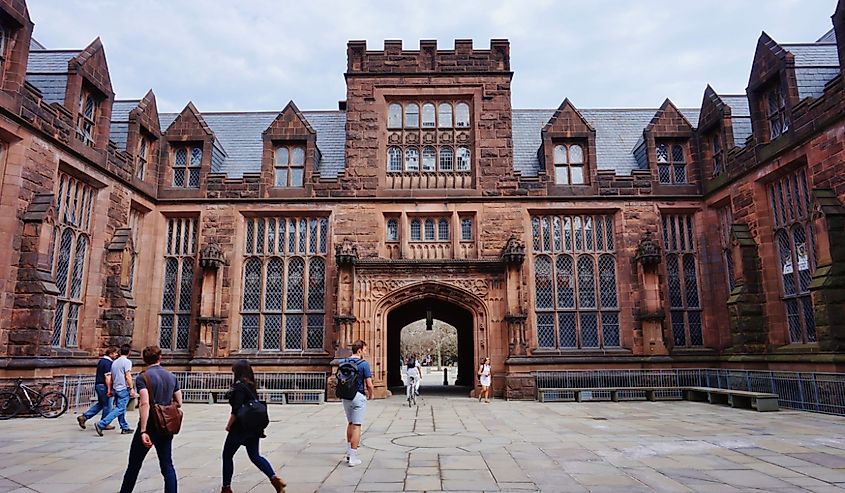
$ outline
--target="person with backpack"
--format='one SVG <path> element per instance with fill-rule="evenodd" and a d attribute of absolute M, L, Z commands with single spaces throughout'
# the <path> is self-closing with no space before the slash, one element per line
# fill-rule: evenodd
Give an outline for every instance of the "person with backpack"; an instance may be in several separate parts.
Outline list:
<path fill-rule="evenodd" d="M 367 346 L 363 340 L 357 340 L 351 345 L 353 356 L 341 360 L 336 375 L 336 394 L 342 401 L 347 420 L 347 427 L 346 431 L 347 447 L 346 459 L 349 466 L 353 467 L 362 463 L 358 455 L 358 450 L 360 443 L 362 426 L 365 414 L 367 400 L 373 398 L 372 370 L 369 364 L 364 358 Z"/>
<path fill-rule="evenodd" d="M 232 367 L 233 377 L 233 384 L 227 395 L 231 408 L 231 412 L 225 428 L 228 433 L 222 450 L 222 486 L 221 493 L 232 493 L 231 484 L 234 471 L 234 455 L 241 446 L 245 447 L 249 458 L 254 465 L 267 476 L 277 493 L 284 492 L 286 484 L 275 472 L 268 460 L 259 454 L 259 439 L 265 437 L 264 430 L 269 423 L 266 404 L 259 400 L 254 372 L 248 361 L 239 359 Z"/>
<path fill-rule="evenodd" d="M 143 349 L 142 354 L 143 361 L 149 366 L 136 380 L 139 398 L 139 421 L 129 451 L 128 465 L 122 481 L 120 493 L 131 493 L 134 488 L 145 457 L 151 447 L 155 446 L 164 483 L 164 493 L 177 493 L 177 476 L 172 460 L 172 443 L 174 434 L 178 433 L 181 421 L 182 394 L 176 377 L 161 366 L 161 349 L 157 346 L 150 346 Z M 171 420 L 174 413 L 178 415 L 178 422 L 175 427 L 169 422 L 162 423 L 162 419 Z"/>
<path fill-rule="evenodd" d="M 406 374 L 409 380 L 413 379 L 414 388 L 413 389 L 415 395 L 419 396 L 419 389 L 422 376 L 421 370 L 421 366 L 415 354 L 412 354 L 406 361 Z"/>

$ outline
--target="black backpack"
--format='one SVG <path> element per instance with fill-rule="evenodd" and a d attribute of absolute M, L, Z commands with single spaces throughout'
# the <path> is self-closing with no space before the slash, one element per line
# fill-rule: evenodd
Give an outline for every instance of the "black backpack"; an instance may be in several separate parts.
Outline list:
<path fill-rule="evenodd" d="M 355 398 L 358 392 L 359 384 L 361 378 L 357 361 L 360 363 L 361 359 L 353 358 L 344 360 L 339 366 L 336 375 L 336 384 L 335 393 L 338 398 L 347 400 L 351 400 Z"/>
<path fill-rule="evenodd" d="M 417 364 L 416 360 L 412 357 L 407 360 L 407 369 L 410 370 L 416 368 L 416 364 Z"/>
<path fill-rule="evenodd" d="M 259 400 L 257 394 L 255 394 L 249 389 L 250 399 L 242 404 L 236 413 L 236 418 L 243 430 L 250 433 L 262 434 L 269 424 L 269 417 L 266 403 Z M 242 382 L 240 385 L 246 386 Z"/>

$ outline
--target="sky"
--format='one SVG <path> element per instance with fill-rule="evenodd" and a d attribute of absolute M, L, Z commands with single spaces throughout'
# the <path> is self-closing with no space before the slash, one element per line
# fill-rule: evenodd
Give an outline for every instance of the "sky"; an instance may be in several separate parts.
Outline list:
<path fill-rule="evenodd" d="M 835 0 L 586 0 L 574 1 L 530 0 L 508 1 L 478 0 L 355 1 L 219 0 L 28 0 L 36 40 L 53 49 L 83 48 L 98 36 L 103 40 L 116 99 L 138 99 L 152 87 L 160 112 L 179 112 L 190 100 L 202 111 L 279 111 L 292 99 L 302 110 L 337 109 L 337 101 L 345 99 L 346 41 L 366 39 L 370 50 L 381 50 L 384 39 L 402 39 L 406 49 L 418 49 L 420 39 L 436 39 L 440 49 L 452 49 L 454 39 L 473 39 L 475 48 L 487 49 L 491 38 L 508 38 L 511 46 L 512 102 L 514 108 L 556 108 L 567 96 L 578 108 L 657 108 L 667 97 L 680 107 L 699 107 L 707 83 L 719 93 L 744 93 L 757 40 L 763 29 L 778 42 L 814 42 L 832 27 L 830 17 L 836 6 Z"/>

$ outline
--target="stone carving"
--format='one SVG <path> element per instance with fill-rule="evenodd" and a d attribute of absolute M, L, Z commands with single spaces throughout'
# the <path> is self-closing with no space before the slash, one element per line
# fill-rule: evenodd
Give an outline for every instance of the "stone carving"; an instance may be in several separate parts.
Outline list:
<path fill-rule="evenodd" d="M 504 263 L 514 265 L 520 265 L 524 262 L 525 256 L 525 244 L 515 235 L 511 235 L 501 253 L 501 259 Z"/>
<path fill-rule="evenodd" d="M 336 261 L 339 266 L 346 266 L 354 264 L 358 258 L 357 247 L 354 243 L 347 238 L 340 244 L 336 245 L 335 252 Z"/>
<path fill-rule="evenodd" d="M 374 299 L 378 299 L 408 284 L 408 282 L 404 280 L 388 279 L 379 279 L 371 281 L 370 292 Z"/>
<path fill-rule="evenodd" d="M 470 292 L 483 298 L 488 295 L 489 289 L 487 281 L 480 279 L 456 279 L 454 280 L 446 280 L 447 283 Z"/>
<path fill-rule="evenodd" d="M 215 243 L 208 243 L 200 250 L 200 265 L 203 269 L 208 271 L 213 270 L 215 271 L 225 264 L 225 260 L 224 255 L 219 246 Z"/>
<path fill-rule="evenodd" d="M 645 267 L 652 267 L 658 265 L 661 259 L 661 249 L 659 243 L 654 238 L 652 232 L 646 232 L 643 236 L 637 248 L 635 259 L 637 261 Z"/>

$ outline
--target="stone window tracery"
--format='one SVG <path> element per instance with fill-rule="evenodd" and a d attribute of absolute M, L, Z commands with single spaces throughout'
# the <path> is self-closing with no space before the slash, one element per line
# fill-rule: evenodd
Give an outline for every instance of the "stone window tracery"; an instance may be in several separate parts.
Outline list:
<path fill-rule="evenodd" d="M 57 220 L 53 236 L 53 245 L 51 251 L 52 272 L 59 292 L 54 316 L 51 345 L 55 347 L 78 347 L 79 318 L 82 314 L 87 281 L 87 262 L 90 252 L 90 242 L 92 213 L 97 193 L 96 189 L 69 175 L 60 172 L 57 199 Z"/>
<path fill-rule="evenodd" d="M 172 186 L 180 188 L 195 188 L 199 187 L 200 177 L 200 170 L 203 152 L 201 146 L 197 145 L 176 146 L 173 158 L 173 165 L 172 167 L 173 175 Z"/>
<path fill-rule="evenodd" d="M 702 315 L 697 278 L 697 253 L 693 223 L 693 216 L 689 214 L 670 214 L 662 216 L 663 244 L 667 272 L 669 319 L 673 335 L 675 347 L 691 347 L 703 345 Z"/>
<path fill-rule="evenodd" d="M 150 154 L 153 152 L 153 142 L 148 136 L 142 133 L 139 139 L 136 169 L 136 177 L 140 180 L 144 180 L 146 175 L 147 166 Z"/>
<path fill-rule="evenodd" d="M 167 224 L 162 301 L 159 326 L 159 346 L 163 349 L 177 351 L 185 351 L 189 349 L 190 329 L 193 299 L 194 270 L 196 261 L 198 220 L 194 218 L 169 218 Z"/>
<path fill-rule="evenodd" d="M 585 183 L 583 146 L 573 143 L 571 144 L 557 144 L 554 149 L 555 184 L 560 185 L 580 185 Z"/>
<path fill-rule="evenodd" d="M 780 83 L 774 83 L 765 93 L 766 111 L 770 134 L 770 140 L 773 140 L 789 130 L 790 126 L 790 120 L 786 110 L 786 101 L 784 92 Z"/>
<path fill-rule="evenodd" d="M 814 230 L 811 217 L 812 211 L 812 202 L 806 169 L 802 168 L 769 184 L 767 188 L 772 212 L 774 237 L 778 255 L 782 294 L 782 299 L 785 307 L 790 343 L 812 343 L 817 341 L 815 326 L 813 301 L 810 293 L 809 286 L 816 267 Z"/>
<path fill-rule="evenodd" d="M 685 144 L 676 142 L 662 141 L 656 142 L 656 160 L 658 168 L 658 172 L 659 182 L 663 184 L 683 184 L 687 183 L 686 161 L 686 155 Z"/>
<path fill-rule="evenodd" d="M 288 351 L 323 350 L 324 340 L 326 259 L 328 252 L 328 218 L 271 218 L 247 218 L 244 251 L 244 286 L 241 308 L 241 349 L 247 351 Z"/>
<path fill-rule="evenodd" d="M 274 160 L 275 174 L 275 186 L 281 188 L 302 187 L 304 182 L 305 151 L 305 147 L 301 145 L 284 145 L 276 147 Z"/>
<path fill-rule="evenodd" d="M 414 242 L 421 241 L 434 242 L 432 241 L 443 242 L 450 241 L 450 222 L 448 218 L 442 217 L 421 217 L 421 218 L 412 218 L 409 224 L 410 232 L 409 239 Z"/>
<path fill-rule="evenodd" d="M 617 293 L 616 264 L 613 236 L 613 218 L 609 215 L 532 216 L 536 324 L 538 347 L 552 349 L 595 349 L 620 347 L 619 320 L 619 306 Z"/>
<path fill-rule="evenodd" d="M 94 146 L 97 113 L 99 109 L 99 99 L 92 93 L 83 87 L 80 95 L 76 133 L 77 138 L 86 145 L 92 147 Z"/>

